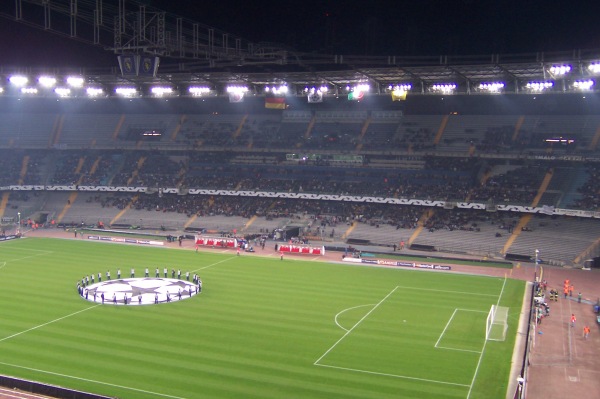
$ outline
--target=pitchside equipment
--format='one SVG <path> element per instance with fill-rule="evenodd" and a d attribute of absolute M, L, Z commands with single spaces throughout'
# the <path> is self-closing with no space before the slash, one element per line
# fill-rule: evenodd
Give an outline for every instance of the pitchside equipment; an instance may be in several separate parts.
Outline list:
<path fill-rule="evenodd" d="M 508 316 L 508 308 L 500 306 L 492 305 L 489 313 L 486 320 L 486 340 L 497 341 L 504 341 L 506 337 L 506 334 L 508 326 L 507 322 Z"/>

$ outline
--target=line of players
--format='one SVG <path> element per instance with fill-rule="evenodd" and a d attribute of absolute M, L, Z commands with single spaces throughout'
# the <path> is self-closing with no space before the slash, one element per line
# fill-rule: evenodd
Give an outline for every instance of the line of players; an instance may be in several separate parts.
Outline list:
<path fill-rule="evenodd" d="M 81 280 L 77 282 L 78 291 L 86 287 L 95 283 L 95 276 L 96 275 L 92 274 L 88 276 L 83 276 Z M 173 280 L 177 274 L 177 279 L 181 279 L 181 269 L 178 269 L 177 272 L 173 269 L 171 269 L 171 277 Z M 201 280 L 200 280 L 198 275 L 194 273 L 192 281 L 196 284 L 201 284 Z M 107 281 L 111 280 L 111 275 L 110 270 L 106 270 L 106 279 Z M 97 281 L 102 283 L 102 273 L 98 272 L 97 275 Z M 185 277 L 187 281 L 190 281 L 190 271 L 185 271 Z M 163 271 L 164 278 L 168 278 L 168 269 L 165 267 Z M 135 269 L 131 268 L 130 278 L 135 278 Z M 155 277 L 160 278 L 159 268 L 157 267 L 155 271 Z M 121 279 L 121 270 L 120 267 L 117 271 L 117 279 Z M 145 277 L 149 277 L 149 269 L 145 267 Z"/>

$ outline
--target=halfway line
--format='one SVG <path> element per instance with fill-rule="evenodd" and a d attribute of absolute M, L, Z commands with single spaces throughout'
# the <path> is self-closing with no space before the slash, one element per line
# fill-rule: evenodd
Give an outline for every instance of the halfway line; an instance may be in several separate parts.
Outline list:
<path fill-rule="evenodd" d="M 206 269 L 219 264 L 230 260 L 233 259 L 238 258 L 236 257 L 232 257 L 223 260 L 206 266 L 193 270 L 192 271 L 192 272 L 196 272 L 197 271 Z"/>

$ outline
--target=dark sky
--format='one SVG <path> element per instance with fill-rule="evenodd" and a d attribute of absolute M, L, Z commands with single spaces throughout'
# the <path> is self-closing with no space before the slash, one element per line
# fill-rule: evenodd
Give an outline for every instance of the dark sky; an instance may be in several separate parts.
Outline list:
<path fill-rule="evenodd" d="M 476 55 L 498 53 L 526 53 L 580 49 L 600 49 L 600 2 L 585 0 L 572 1 L 564 0 L 411 0 L 373 0 L 367 1 L 345 0 L 262 0 L 258 1 L 246 0 L 139 0 L 147 4 L 255 42 L 264 41 L 282 43 L 299 51 L 336 54 L 375 55 Z M 0 18 L 0 65 L 36 65 L 46 63 L 61 65 L 72 62 L 87 66 L 94 63 L 113 63 L 114 54 L 82 45 Z M 0 10 L 5 11 L 7 6 L 0 5 Z"/>

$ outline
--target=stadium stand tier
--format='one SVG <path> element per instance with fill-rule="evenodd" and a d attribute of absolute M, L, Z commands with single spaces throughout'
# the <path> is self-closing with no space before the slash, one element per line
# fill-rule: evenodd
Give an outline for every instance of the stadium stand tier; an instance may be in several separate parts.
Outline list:
<path fill-rule="evenodd" d="M 119 100 L 66 100 L 0 98 L 0 160 L 1 215 L 10 219 L 17 212 L 25 219 L 72 224 L 137 226 L 181 232 L 187 229 L 264 233 L 291 226 L 299 229 L 300 235 L 316 240 L 365 242 L 390 248 L 402 241 L 410 245 L 495 257 L 510 253 L 530 254 L 537 247 L 548 262 L 559 264 L 577 263 L 598 254 L 599 165 L 600 99 L 597 95 L 556 95 L 450 96 L 441 101 L 438 96 L 417 96 L 395 103 L 386 96 L 372 96 L 359 103 L 337 98 L 313 105 L 300 98 L 291 98 L 285 110 L 264 109 L 264 100 L 249 98 L 242 104 L 231 104 L 224 97 L 203 101 L 191 98 Z"/>

